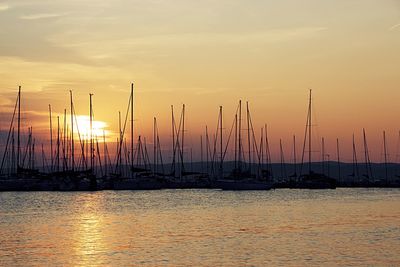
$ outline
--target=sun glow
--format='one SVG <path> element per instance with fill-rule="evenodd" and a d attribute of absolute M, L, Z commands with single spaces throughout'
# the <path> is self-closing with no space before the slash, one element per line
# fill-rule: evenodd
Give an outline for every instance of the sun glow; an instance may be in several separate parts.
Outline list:
<path fill-rule="evenodd" d="M 91 137 L 90 116 L 79 115 L 77 117 L 76 115 L 77 128 L 77 132 L 79 132 L 80 138 L 83 140 L 89 140 Z M 102 121 L 93 120 L 92 123 L 92 132 L 93 138 L 97 138 L 102 141 L 104 135 L 106 138 L 110 137 L 111 133 L 110 131 L 105 129 L 109 126 L 106 122 Z"/>

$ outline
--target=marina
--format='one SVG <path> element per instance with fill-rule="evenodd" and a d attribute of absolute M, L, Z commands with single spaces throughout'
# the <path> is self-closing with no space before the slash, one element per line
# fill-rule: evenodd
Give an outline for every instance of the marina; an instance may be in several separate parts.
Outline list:
<path fill-rule="evenodd" d="M 211 139 L 207 126 L 205 133 L 205 145 L 200 137 L 201 161 L 197 162 L 187 160 L 187 151 L 194 152 L 185 145 L 185 105 L 183 105 L 179 121 L 175 118 L 173 105 L 171 108 L 172 136 L 171 163 L 164 163 L 156 117 L 153 122 L 153 156 L 151 161 L 146 140 L 139 134 L 135 143 L 134 110 L 134 86 L 132 82 L 128 106 L 124 122 L 119 112 L 119 134 L 114 155 L 109 154 L 109 145 L 105 140 L 105 136 L 96 136 L 93 127 L 93 94 L 89 94 L 89 131 L 85 139 L 81 134 L 74 107 L 73 92 L 70 90 L 70 106 L 69 125 L 67 121 L 67 113 L 65 108 L 62 127 L 58 115 L 56 134 L 54 129 L 51 105 L 49 105 L 49 144 L 41 144 L 41 168 L 35 163 L 40 161 L 35 150 L 37 146 L 33 133 L 33 126 L 29 126 L 27 135 L 21 133 L 21 106 L 22 92 L 20 86 L 18 93 L 1 162 L 0 191 L 69 191 L 195 189 L 203 188 L 229 190 L 267 190 L 275 188 L 318 189 L 334 189 L 338 187 L 400 187 L 400 176 L 394 175 L 400 167 L 387 161 L 385 130 L 383 135 L 385 162 L 380 164 L 374 164 L 370 160 L 365 128 L 363 133 L 365 164 L 365 174 L 360 174 L 353 135 L 353 159 L 351 173 L 342 174 L 347 163 L 340 162 L 339 143 L 337 138 L 337 162 L 325 162 L 324 139 L 322 137 L 322 162 L 313 162 L 312 113 L 312 93 L 310 89 L 304 140 L 300 163 L 296 163 L 296 137 L 293 135 L 293 146 L 294 162 L 290 164 L 285 163 L 281 140 L 281 163 L 272 163 L 266 124 L 261 130 L 260 140 L 255 135 L 248 101 L 244 113 L 240 99 L 228 137 L 223 135 L 223 106 L 219 107 L 218 124 Z M 372 165 L 385 170 L 375 176 Z M 234 162 L 226 160 L 229 151 L 233 151 Z M 294 169 L 294 174 L 288 175 L 286 169 Z M 279 167 L 280 177 L 275 176 Z M 22 135 L 26 143 L 25 147 L 22 143 Z M 205 150 L 206 161 L 202 158 Z M 103 139 L 103 143 L 99 145 L 99 139 Z M 389 163 L 391 175 L 389 178 Z M 328 166 L 331 170 L 327 173 Z M 244 130 L 243 124 L 247 124 Z"/>
<path fill-rule="evenodd" d="M 0 0 L 0 267 L 86 266 L 157 266 L 233 267 L 294 266 L 400 266 L 400 74 L 400 1 L 338 0 L 334 1 L 298 0 L 264 1 L 202 0 L 147 1 L 133 0 L 89 0 L 69 1 Z"/>

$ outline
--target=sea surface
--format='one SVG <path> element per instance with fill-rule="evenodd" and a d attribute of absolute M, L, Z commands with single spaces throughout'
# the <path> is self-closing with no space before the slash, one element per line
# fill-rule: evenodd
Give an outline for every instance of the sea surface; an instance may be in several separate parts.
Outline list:
<path fill-rule="evenodd" d="M 214 190 L 109 191 L 91 192 L 0 192 L 0 266 L 328 266 L 357 266 L 361 265 L 400 266 L 400 189 L 288 190 L 287 189 L 255 192 L 229 192 Z"/>

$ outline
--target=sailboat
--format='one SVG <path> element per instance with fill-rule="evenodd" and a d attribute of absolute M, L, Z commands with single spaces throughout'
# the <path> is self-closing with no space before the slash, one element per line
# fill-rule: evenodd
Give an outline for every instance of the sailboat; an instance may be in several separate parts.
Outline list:
<path fill-rule="evenodd" d="M 247 170 L 242 170 L 242 159 L 243 151 L 241 131 L 241 101 L 239 101 L 238 112 L 240 116 L 235 115 L 235 159 L 235 167 L 228 177 L 223 177 L 221 172 L 219 178 L 213 181 L 212 186 L 223 190 L 232 190 L 236 191 L 247 190 L 270 190 L 273 186 L 272 182 L 271 182 L 266 179 L 257 179 L 257 177 L 251 173 L 251 155 L 250 151 L 251 147 L 250 142 L 250 130 L 252 127 L 251 119 L 249 111 L 248 104 L 247 105 L 247 114 L 249 153 L 249 161 Z M 222 144 L 222 132 L 221 134 L 221 146 Z M 220 127 L 222 128 L 222 118 Z"/>
<path fill-rule="evenodd" d="M 337 183 L 335 179 L 327 176 L 325 174 L 317 173 L 312 170 L 312 159 L 311 155 L 312 151 L 312 91 L 310 88 L 309 95 L 309 102 L 307 119 L 305 135 L 304 140 L 302 162 L 303 166 L 303 162 L 305 150 L 305 146 L 308 138 L 308 173 L 300 175 L 299 179 L 295 186 L 296 188 L 313 189 L 335 189 Z"/>
<path fill-rule="evenodd" d="M 136 149 L 134 145 L 134 86 L 131 82 L 131 92 L 128 105 L 128 111 L 122 128 L 120 119 L 120 131 L 116 160 L 115 172 L 110 174 L 110 188 L 116 190 L 158 190 L 166 187 L 166 179 L 162 173 L 157 173 L 155 167 L 152 171 L 145 138 L 142 139 L 139 134 Z M 125 136 L 125 127 L 127 123 L 129 110 L 130 110 L 130 151 L 128 152 Z M 125 155 L 125 164 L 124 166 L 122 156 Z M 153 137 L 157 142 L 158 135 Z M 129 166 L 129 171 L 125 171 L 127 166 Z M 131 156 L 127 156 L 129 152 Z"/>
<path fill-rule="evenodd" d="M 103 184 L 99 182 L 94 172 L 95 165 L 94 162 L 94 142 L 92 126 L 93 115 L 92 100 L 93 94 L 89 94 L 90 99 L 90 163 L 89 168 L 86 160 L 87 156 L 85 152 L 85 143 L 79 130 L 79 126 L 76 120 L 75 108 L 74 107 L 72 90 L 70 90 L 70 107 L 71 131 L 69 140 L 69 144 L 64 138 L 63 148 L 64 152 L 63 158 L 64 164 L 63 170 L 60 170 L 59 166 L 60 156 L 60 127 L 58 121 L 57 138 L 57 148 L 56 159 L 53 158 L 52 137 L 51 108 L 49 104 L 50 120 L 50 170 L 48 175 L 55 185 L 55 190 L 66 191 L 93 191 L 102 189 Z M 75 128 L 77 131 L 81 151 L 80 160 L 76 160 L 75 156 L 77 156 L 75 152 Z M 66 127 L 66 110 L 64 110 L 64 137 L 65 139 L 67 134 Z M 65 155 L 68 144 L 70 148 L 70 159 Z M 54 168 L 54 162 L 57 162 L 57 168 Z M 86 150 L 89 146 L 86 141 Z M 69 160 L 69 167 L 67 163 Z"/>
<path fill-rule="evenodd" d="M 48 175 L 35 167 L 35 140 L 33 136 L 33 127 L 28 127 L 28 140 L 25 149 L 22 148 L 21 139 L 21 86 L 19 86 L 17 98 L 10 126 L 4 153 L 1 161 L 0 174 L 0 191 L 24 191 L 53 190 L 54 184 L 49 179 Z M 16 114 L 17 116 L 17 149 L 15 147 L 14 119 Z M 10 163 L 7 168 L 6 164 L 7 159 Z"/>

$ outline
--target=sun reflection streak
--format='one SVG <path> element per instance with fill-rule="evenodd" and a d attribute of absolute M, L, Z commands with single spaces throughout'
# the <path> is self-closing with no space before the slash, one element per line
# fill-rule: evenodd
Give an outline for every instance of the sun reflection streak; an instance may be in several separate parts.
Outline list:
<path fill-rule="evenodd" d="M 85 266 L 103 266 L 104 264 L 102 255 L 107 249 L 105 238 L 105 232 L 104 234 L 105 223 L 103 215 L 99 210 L 99 206 L 101 202 L 97 194 L 96 199 L 91 198 L 87 198 L 79 200 L 81 202 L 80 212 L 77 218 L 76 228 L 74 232 L 75 234 L 75 238 L 74 250 L 78 261 L 78 265 Z"/>

